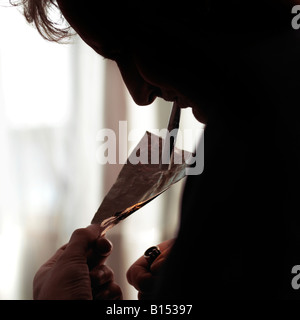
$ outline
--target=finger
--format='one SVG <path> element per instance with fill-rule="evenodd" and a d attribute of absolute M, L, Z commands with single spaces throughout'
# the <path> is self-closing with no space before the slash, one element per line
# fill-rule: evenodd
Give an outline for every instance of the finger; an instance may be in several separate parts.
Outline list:
<path fill-rule="evenodd" d="M 87 257 L 89 251 L 100 235 L 100 227 L 97 225 L 91 225 L 86 228 L 84 228 L 78 229 L 74 231 L 66 248 L 64 256 L 68 259 L 70 259 L 73 257 Z"/>
<path fill-rule="evenodd" d="M 143 256 L 138 259 L 138 260 L 134 262 L 128 270 L 126 275 L 128 280 L 129 284 L 134 285 L 137 273 L 140 274 L 145 273 L 149 273 L 148 267 L 148 263 L 144 256 Z"/>
<path fill-rule="evenodd" d="M 122 292 L 119 286 L 114 282 L 109 282 L 109 283 L 101 287 L 98 291 L 94 293 L 93 298 L 95 300 L 122 300 Z"/>
<path fill-rule="evenodd" d="M 128 280 L 129 284 L 134 285 L 136 276 L 138 272 L 139 273 L 147 272 L 149 273 L 148 267 L 148 263 L 144 257 L 142 256 L 132 264 L 130 268 L 128 270 L 126 275 L 127 277 L 127 282 Z"/>
<path fill-rule="evenodd" d="M 95 268 L 90 272 L 91 285 L 94 289 L 95 288 L 99 287 L 109 282 L 112 282 L 114 279 L 114 274 L 113 272 L 109 267 L 105 265 L 102 265 Z"/>
<path fill-rule="evenodd" d="M 56 263 L 62 255 L 67 245 L 66 243 L 65 245 L 58 249 L 54 255 L 46 262 L 42 265 L 36 273 L 33 280 L 33 285 L 34 297 L 36 293 L 40 291 L 40 283 L 39 279 L 43 278 L 49 271 Z"/>
<path fill-rule="evenodd" d="M 90 270 L 91 270 L 97 266 L 100 265 L 104 264 L 111 252 L 113 247 L 111 242 L 107 239 L 103 237 L 101 237 L 96 240 L 95 244 L 91 250 L 90 248 L 90 250 L 87 257 L 87 262 Z"/>
<path fill-rule="evenodd" d="M 127 273 L 127 279 L 129 283 L 130 284 L 135 287 L 136 290 L 146 292 L 150 292 L 153 288 L 155 280 L 156 277 L 152 275 L 148 267 L 148 263 L 144 257 L 141 257 L 130 267 Z"/>
<path fill-rule="evenodd" d="M 167 258 L 168 257 L 170 252 L 172 248 L 173 247 L 168 247 L 160 253 L 162 254 L 158 256 L 151 265 L 150 268 L 151 273 L 154 275 L 158 275 L 161 271 L 162 267 L 165 263 Z"/>
<path fill-rule="evenodd" d="M 96 250 L 104 256 L 108 256 L 111 252 L 113 248 L 113 245 L 107 238 L 103 237 L 99 237 L 96 241 Z"/>

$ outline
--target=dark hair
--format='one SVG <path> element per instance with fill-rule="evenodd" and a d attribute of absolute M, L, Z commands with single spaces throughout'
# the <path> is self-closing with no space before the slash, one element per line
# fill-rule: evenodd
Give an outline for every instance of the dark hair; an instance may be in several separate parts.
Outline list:
<path fill-rule="evenodd" d="M 56 0 L 9 0 L 10 4 L 14 6 L 22 6 L 23 13 L 28 23 L 35 25 L 38 31 L 42 36 L 44 38 L 50 41 L 60 42 L 64 42 L 64 40 L 68 39 L 74 34 L 70 26 L 64 18 L 59 9 Z M 50 14 L 55 11 L 59 14 L 57 22 L 50 18 L 55 14 Z"/>
<path fill-rule="evenodd" d="M 260 0 L 257 2 L 251 3 L 238 0 L 202 0 L 191 5 L 178 5 L 173 2 L 155 0 L 150 4 L 146 4 L 142 1 L 124 1 L 118 3 L 119 8 L 118 19 L 124 22 L 122 24 L 123 33 L 129 30 L 127 26 L 137 21 L 132 13 L 139 10 L 144 13 L 159 15 L 164 21 L 158 26 L 160 30 L 166 26 L 172 26 L 173 30 L 177 22 L 183 22 L 180 26 L 179 33 L 182 25 L 188 26 L 190 30 L 194 29 L 195 31 L 202 30 L 224 30 L 228 28 L 236 32 L 259 30 L 265 27 L 272 29 L 276 26 L 286 26 L 290 27 L 290 5 L 296 0 Z M 52 41 L 63 42 L 74 34 L 73 30 L 61 13 L 56 0 L 9 0 L 12 5 L 18 6 L 22 6 L 24 15 L 28 22 L 35 25 L 40 34 L 46 39 Z M 101 8 L 104 13 L 107 5 L 110 9 L 116 7 L 115 1 L 109 0 L 110 1 L 101 3 Z M 51 11 L 56 11 L 60 18 L 56 21 L 53 21 Z M 102 15 L 101 19 L 105 21 L 109 16 Z M 130 16 L 124 18 L 124 9 Z M 78 5 L 77 0 L 73 0 L 74 4 Z M 135 33 L 138 33 L 138 28 L 135 27 Z M 146 21 L 141 21 L 143 25 Z M 214 27 L 213 23 L 218 26 Z M 160 20 L 159 16 L 156 20 Z M 114 27 L 110 24 L 110 28 Z"/>

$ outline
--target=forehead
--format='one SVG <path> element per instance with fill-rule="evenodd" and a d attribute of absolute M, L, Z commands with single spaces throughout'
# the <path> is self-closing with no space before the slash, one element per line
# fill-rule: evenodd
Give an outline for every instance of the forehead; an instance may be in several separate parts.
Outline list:
<path fill-rule="evenodd" d="M 180 44 L 177 38 L 181 36 L 182 32 L 182 26 L 181 21 L 177 15 L 171 13 L 179 8 L 163 6 L 161 1 L 153 0 L 150 7 L 148 2 L 141 1 L 137 2 L 133 0 L 128 1 L 102 0 L 90 0 L 84 3 L 80 0 L 56 0 L 64 16 L 72 27 L 86 43 L 102 56 L 109 58 L 113 56 L 112 52 L 119 53 L 123 51 L 140 49 L 155 50 L 163 51 L 162 48 L 173 47 L 175 43 Z"/>

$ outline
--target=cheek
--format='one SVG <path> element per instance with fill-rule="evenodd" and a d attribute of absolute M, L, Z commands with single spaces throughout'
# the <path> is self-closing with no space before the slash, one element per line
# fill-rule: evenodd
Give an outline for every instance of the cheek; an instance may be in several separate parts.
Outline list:
<path fill-rule="evenodd" d="M 141 76 L 149 83 L 155 86 L 162 88 L 170 89 L 178 87 L 180 77 L 177 71 L 177 66 L 169 60 L 162 57 L 156 55 L 147 53 L 142 55 L 136 55 L 136 67 Z"/>

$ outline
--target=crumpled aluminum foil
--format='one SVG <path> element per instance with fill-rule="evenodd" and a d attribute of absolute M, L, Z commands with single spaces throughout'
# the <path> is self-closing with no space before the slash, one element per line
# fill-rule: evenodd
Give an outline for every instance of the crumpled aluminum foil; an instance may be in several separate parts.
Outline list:
<path fill-rule="evenodd" d="M 160 160 L 155 162 L 151 157 L 152 154 L 158 154 L 161 160 L 164 141 L 165 140 L 152 133 L 146 132 L 141 140 L 132 152 L 119 174 L 118 178 L 104 199 L 92 220 L 92 224 L 99 224 L 101 228 L 101 234 L 104 235 L 107 231 L 120 222 L 171 187 L 175 183 L 179 181 L 186 176 L 186 170 L 192 153 L 175 148 L 174 149 L 173 163 L 168 167 L 159 165 Z M 136 164 L 132 164 L 132 159 L 138 154 L 148 156 L 148 161 L 143 161 Z"/>

